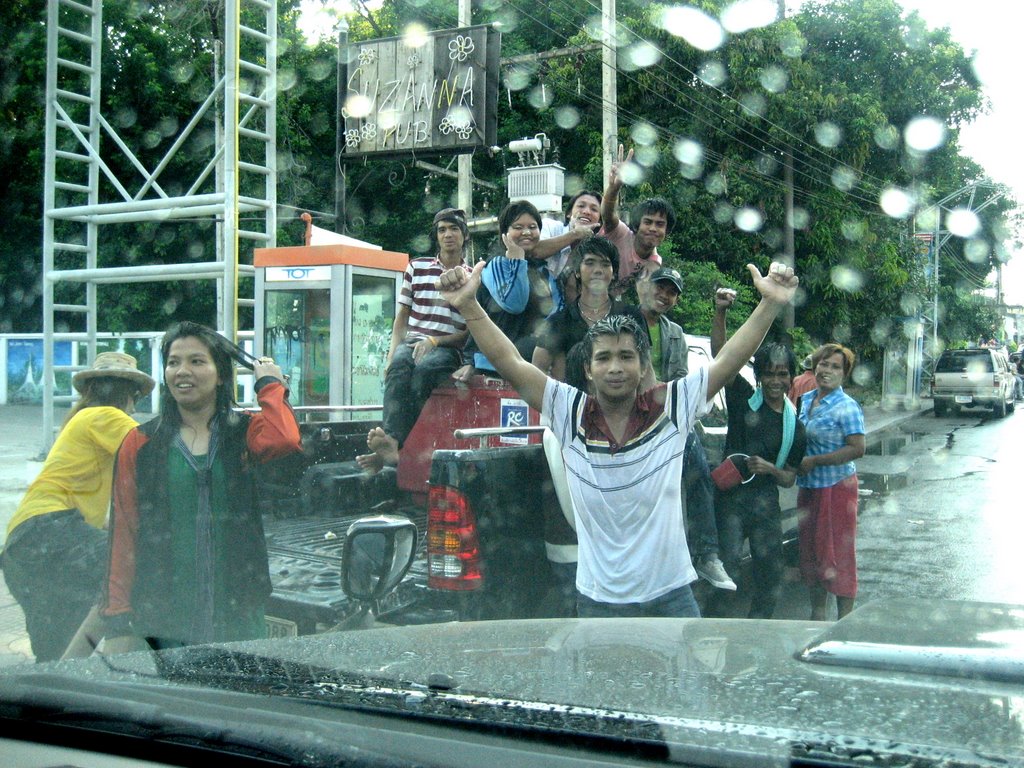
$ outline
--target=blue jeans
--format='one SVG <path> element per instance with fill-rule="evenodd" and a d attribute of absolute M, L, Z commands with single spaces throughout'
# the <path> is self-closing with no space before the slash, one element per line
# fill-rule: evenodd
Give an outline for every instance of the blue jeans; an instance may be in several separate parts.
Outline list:
<path fill-rule="evenodd" d="M 713 486 L 705 452 L 696 431 L 691 430 L 686 441 L 683 474 L 683 488 L 686 494 L 687 526 L 687 540 L 692 560 L 719 554 L 718 532 L 716 523 Z"/>
<path fill-rule="evenodd" d="M 577 594 L 577 614 L 579 618 L 667 617 L 672 618 L 701 618 L 701 613 L 690 586 L 685 585 L 647 602 L 616 604 L 596 601 L 581 594 Z"/>

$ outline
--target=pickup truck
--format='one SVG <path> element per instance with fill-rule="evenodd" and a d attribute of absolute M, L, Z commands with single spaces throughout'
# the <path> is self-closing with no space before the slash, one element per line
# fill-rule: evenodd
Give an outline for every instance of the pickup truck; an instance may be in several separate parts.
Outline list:
<path fill-rule="evenodd" d="M 274 465 L 263 475 L 265 528 L 274 589 L 267 618 L 272 636 L 315 633 L 337 625 L 353 610 L 341 587 L 341 555 L 348 525 L 368 514 L 402 515 L 413 521 L 421 533 L 417 556 L 406 578 L 376 609 L 380 620 L 400 625 L 441 621 L 557 617 L 559 603 L 544 546 L 545 515 L 556 520 L 561 512 L 544 449 L 538 417 L 503 380 L 479 376 L 468 386 L 443 386 L 435 390 L 403 447 L 400 465 L 368 477 L 354 460 L 364 450 L 366 433 L 377 421 L 334 421 L 301 423 L 305 453 Z M 719 394 L 710 413 L 702 419 L 702 436 L 712 467 L 720 460 L 726 427 L 724 398 Z M 709 351 L 706 338 L 690 337 L 690 366 L 708 363 Z"/>

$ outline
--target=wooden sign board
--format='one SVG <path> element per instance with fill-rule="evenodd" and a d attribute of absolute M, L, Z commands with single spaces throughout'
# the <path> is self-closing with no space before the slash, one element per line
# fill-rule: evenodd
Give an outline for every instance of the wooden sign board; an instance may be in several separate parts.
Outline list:
<path fill-rule="evenodd" d="M 469 152 L 496 144 L 498 87 L 500 72 L 500 33 L 488 25 L 425 33 L 422 37 L 391 38 L 354 43 L 349 46 L 347 83 L 342 109 L 344 124 L 342 160 L 368 156 L 432 155 Z"/>

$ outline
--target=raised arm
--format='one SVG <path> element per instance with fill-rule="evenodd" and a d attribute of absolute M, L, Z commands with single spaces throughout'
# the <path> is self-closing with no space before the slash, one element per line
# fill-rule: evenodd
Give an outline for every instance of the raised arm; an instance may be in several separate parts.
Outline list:
<path fill-rule="evenodd" d="M 727 336 L 727 312 L 734 302 L 736 297 L 736 292 L 728 288 L 717 288 L 714 300 L 715 309 L 710 338 L 710 345 L 712 357 L 716 356 L 725 343 Z"/>
<path fill-rule="evenodd" d="M 616 161 L 611 165 L 607 182 L 602 198 L 602 217 L 604 232 L 611 232 L 617 227 L 620 221 L 618 213 L 618 195 L 623 183 L 621 176 L 622 167 L 633 160 L 633 152 L 632 148 L 626 154 L 623 145 L 619 144 L 617 152 Z"/>
<path fill-rule="evenodd" d="M 751 264 L 747 265 L 755 286 L 761 295 L 761 300 L 750 316 L 725 343 L 711 362 L 709 369 L 708 395 L 709 400 L 727 383 L 731 381 L 758 348 L 781 308 L 791 301 L 799 281 L 792 269 L 781 263 L 776 262 L 771 264 L 767 275 L 762 276 L 757 268 Z"/>
<path fill-rule="evenodd" d="M 483 353 L 501 376 L 511 384 L 530 407 L 541 411 L 544 392 L 549 377 L 532 364 L 523 359 L 514 345 L 491 320 L 477 301 L 476 296 L 483 264 L 478 262 L 471 271 L 459 265 L 444 272 L 438 280 L 438 289 L 446 300 L 459 311 L 466 322 L 479 350 Z"/>

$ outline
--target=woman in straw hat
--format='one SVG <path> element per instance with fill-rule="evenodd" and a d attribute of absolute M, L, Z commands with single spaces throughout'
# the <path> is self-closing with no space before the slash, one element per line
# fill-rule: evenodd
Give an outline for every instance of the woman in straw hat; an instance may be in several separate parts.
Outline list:
<path fill-rule="evenodd" d="M 138 423 L 130 416 L 137 400 L 149 394 L 155 386 L 153 378 L 138 370 L 135 357 L 119 352 L 105 352 L 97 355 L 91 368 L 77 372 L 71 381 L 81 397 L 70 413 L 41 470 L 29 488 L 8 526 L 3 565 L 7 585 L 25 613 L 26 624 L 36 662 L 59 659 L 75 632 L 101 593 L 108 548 L 106 521 L 110 499 L 114 457 L 123 439 Z"/>
<path fill-rule="evenodd" d="M 240 413 L 233 409 L 235 386 L 231 343 L 207 327 L 183 322 L 165 334 L 161 346 L 164 369 L 159 417 L 129 433 L 118 454 L 110 528 L 110 566 L 100 614 L 106 626 L 103 653 L 266 637 L 264 612 L 271 586 L 256 480 L 260 463 L 302 450 L 298 425 L 287 400 L 288 392 L 281 370 L 270 357 L 252 361 L 259 413 Z"/>

